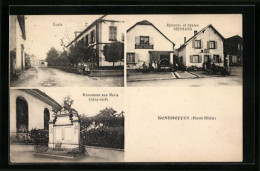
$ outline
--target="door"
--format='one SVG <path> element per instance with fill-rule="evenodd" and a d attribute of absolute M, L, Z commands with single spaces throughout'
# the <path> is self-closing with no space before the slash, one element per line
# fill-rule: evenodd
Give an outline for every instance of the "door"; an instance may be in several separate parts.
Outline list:
<path fill-rule="evenodd" d="M 204 62 L 206 63 L 209 59 L 209 55 L 204 55 Z"/>

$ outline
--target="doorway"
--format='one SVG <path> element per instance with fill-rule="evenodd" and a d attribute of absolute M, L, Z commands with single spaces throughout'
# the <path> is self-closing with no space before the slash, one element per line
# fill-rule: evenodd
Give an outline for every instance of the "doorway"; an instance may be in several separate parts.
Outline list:
<path fill-rule="evenodd" d="M 163 66 L 170 66 L 170 55 L 160 55 L 160 65 Z"/>

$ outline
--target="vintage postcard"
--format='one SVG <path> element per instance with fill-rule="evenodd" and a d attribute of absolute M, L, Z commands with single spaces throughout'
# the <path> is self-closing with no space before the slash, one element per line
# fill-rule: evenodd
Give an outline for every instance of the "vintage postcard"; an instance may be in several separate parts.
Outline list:
<path fill-rule="evenodd" d="M 167 14 L 145 15 L 141 14 L 129 15 L 9 15 L 9 27 L 10 39 L 9 43 L 10 75 L 9 156 L 11 164 L 24 163 L 65 163 L 122 162 L 243 162 L 243 39 L 242 14 Z"/>

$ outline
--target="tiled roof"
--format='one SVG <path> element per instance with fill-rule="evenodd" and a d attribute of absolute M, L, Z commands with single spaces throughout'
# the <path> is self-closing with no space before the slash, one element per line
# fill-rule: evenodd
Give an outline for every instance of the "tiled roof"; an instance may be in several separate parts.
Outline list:
<path fill-rule="evenodd" d="M 127 32 L 128 32 L 134 28 L 135 26 L 140 25 L 151 25 L 153 27 L 162 35 L 169 41 L 174 45 L 176 44 L 174 43 L 167 37 L 156 27 L 150 22 L 146 20 L 144 20 L 139 22 L 138 22 L 127 30 Z"/>
<path fill-rule="evenodd" d="M 195 34 L 182 45 L 180 46 L 178 50 L 180 50 L 185 47 L 187 43 L 202 32 L 207 28 L 211 27 L 224 41 L 225 38 L 213 27 L 214 26 L 210 24 L 208 25 Z"/>

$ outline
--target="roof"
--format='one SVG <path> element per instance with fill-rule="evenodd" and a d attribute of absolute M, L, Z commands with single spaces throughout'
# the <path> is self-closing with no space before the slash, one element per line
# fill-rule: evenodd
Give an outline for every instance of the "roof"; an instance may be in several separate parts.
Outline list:
<path fill-rule="evenodd" d="M 19 23 L 20 28 L 22 33 L 22 36 L 24 40 L 26 39 L 25 26 L 25 19 L 24 15 L 17 15 L 17 19 Z"/>
<path fill-rule="evenodd" d="M 179 47 L 178 51 L 185 47 L 187 43 L 202 32 L 206 29 L 208 28 L 212 28 L 224 41 L 226 39 L 214 28 L 212 24 L 210 24 L 208 25 L 195 34 L 182 45 Z"/>
<path fill-rule="evenodd" d="M 234 38 L 238 38 L 243 39 L 242 37 L 238 35 L 233 35 L 235 36 L 232 36 L 228 38 L 226 38 L 226 40 Z"/>
<path fill-rule="evenodd" d="M 142 21 L 138 22 L 127 30 L 127 32 L 128 32 L 134 28 L 135 26 L 140 25 L 151 25 L 153 27 L 162 35 L 169 41 L 174 45 L 176 44 L 174 43 L 167 37 L 156 27 L 151 23 L 149 21 L 145 20 Z"/>
<path fill-rule="evenodd" d="M 45 103 L 46 103 L 53 107 L 54 109 L 59 110 L 63 107 L 53 99 L 47 95 L 43 92 L 38 89 L 21 89 L 26 92 L 27 92 L 27 93 L 32 95 Z"/>
<path fill-rule="evenodd" d="M 66 47 L 68 47 L 80 37 L 89 30 L 91 29 L 89 28 L 91 28 L 104 18 L 106 15 L 105 15 L 101 16 L 101 17 L 97 19 L 93 22 L 84 30 L 76 37 L 75 38 L 74 40 L 69 43 Z"/>
<path fill-rule="evenodd" d="M 110 20 L 106 20 L 103 18 L 107 16 L 108 15 L 105 15 L 101 16 L 101 17 L 97 19 L 93 22 L 85 29 L 76 37 L 75 38 L 74 40 L 69 43 L 66 47 L 67 48 L 68 47 L 80 37 L 89 30 L 95 25 L 99 22 L 107 21 L 108 22 L 120 22 L 122 21 Z"/>

